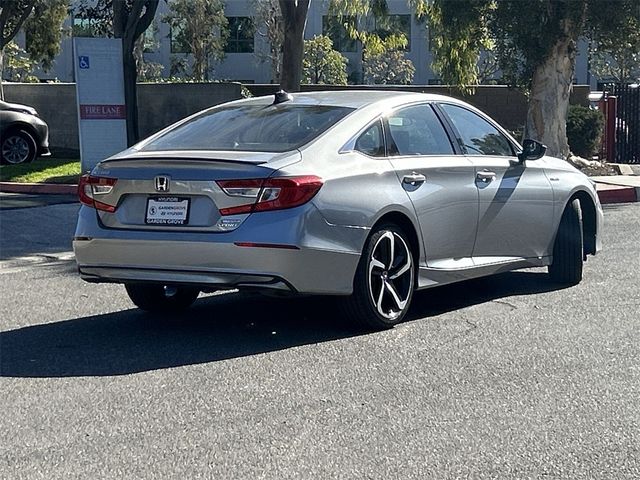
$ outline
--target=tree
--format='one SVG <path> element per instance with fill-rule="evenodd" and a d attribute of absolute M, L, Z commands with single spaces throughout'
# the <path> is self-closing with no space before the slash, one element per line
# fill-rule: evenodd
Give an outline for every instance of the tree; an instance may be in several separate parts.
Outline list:
<path fill-rule="evenodd" d="M 390 16 L 386 0 L 332 0 L 328 12 L 344 20 L 343 25 L 349 37 L 362 43 L 362 55 L 363 79 L 365 84 L 408 84 L 412 82 L 415 70 L 412 62 L 405 57 L 405 51 L 410 43 L 404 30 L 409 24 L 398 23 L 398 17 Z"/>
<path fill-rule="evenodd" d="M 210 76 L 211 60 L 219 61 L 224 58 L 224 49 L 228 36 L 227 19 L 224 13 L 224 3 L 220 0 L 173 0 L 169 5 L 170 13 L 163 18 L 170 26 L 174 36 L 172 40 L 183 46 L 185 51 L 189 52 L 193 55 L 192 78 L 198 81 L 208 81 Z"/>
<path fill-rule="evenodd" d="M 384 47 L 379 50 L 369 48 L 365 48 L 363 54 L 363 75 L 364 83 L 369 84 L 410 84 L 414 78 L 415 68 L 410 60 L 405 58 L 405 53 L 401 49 Z"/>
<path fill-rule="evenodd" d="M 161 63 L 145 61 L 144 53 L 156 51 L 159 47 L 159 42 L 157 39 L 158 27 L 155 21 L 145 33 L 136 41 L 134 49 L 134 56 L 136 60 L 137 78 L 139 82 L 150 82 L 157 81 L 162 78 L 162 74 L 164 67 Z M 152 35 L 147 35 L 150 31 Z"/>
<path fill-rule="evenodd" d="M 627 83 L 640 82 L 640 20 L 630 15 L 621 27 L 622 32 L 604 32 L 599 35 L 595 34 L 590 46 L 590 62 L 591 70 L 602 80 L 612 80 L 619 83 Z"/>
<path fill-rule="evenodd" d="M 26 50 L 31 60 L 40 64 L 46 71 L 50 68 L 55 57 L 59 53 L 62 34 L 62 24 L 67 15 L 68 0 L 3 0 L 0 4 L 0 72 L 3 72 L 3 61 L 5 48 L 23 27 L 29 40 Z M 2 79 L 0 74 L 0 99 L 4 99 L 4 94 L 2 86 Z"/>
<path fill-rule="evenodd" d="M 262 62 L 268 61 L 271 66 L 271 79 L 272 83 L 279 83 L 282 64 L 282 50 L 284 39 L 284 28 L 282 15 L 280 9 L 279 0 L 254 0 L 253 4 L 254 14 L 254 21 L 256 28 L 256 33 L 267 40 L 269 47 L 268 53 L 256 52 L 256 57 Z"/>
<path fill-rule="evenodd" d="M 346 70 L 347 60 L 342 54 L 333 49 L 333 42 L 329 37 L 321 35 L 309 40 L 304 40 L 304 54 L 302 72 L 302 79 L 304 83 L 319 84 L 329 84 L 346 85 L 347 81 L 347 74 Z"/>
<path fill-rule="evenodd" d="M 150 26 L 155 16 L 159 0 L 112 0 L 113 16 L 113 25 L 114 37 L 122 39 L 123 53 L 124 88 L 126 109 L 127 137 L 127 145 L 132 145 L 139 140 L 138 109 L 137 104 L 137 66 L 134 51 L 135 45 L 138 39 Z"/>
<path fill-rule="evenodd" d="M 284 31 L 284 36 L 282 56 L 281 78 L 280 87 L 287 91 L 299 91 L 300 87 L 304 46 L 304 33 L 310 0 L 279 0 L 280 9 L 282 14 Z"/>
<path fill-rule="evenodd" d="M 283 17 L 284 35 L 281 76 L 281 87 L 286 90 L 295 91 L 299 90 L 302 63 L 304 31 L 310 0 L 279 0 L 280 8 Z M 386 0 L 331 0 L 328 12 L 332 15 L 348 17 L 360 15 L 366 15 L 371 12 L 376 16 L 388 11 Z M 344 26 L 351 30 L 352 38 L 364 39 L 363 33 L 348 25 Z M 418 3 L 421 0 L 410 0 Z"/>
<path fill-rule="evenodd" d="M 26 51 L 19 46 L 14 42 L 10 42 L 5 46 L 4 53 L 4 61 L 2 77 L 14 82 L 24 82 L 33 83 L 38 82 L 38 78 L 33 76 L 33 72 L 38 63 L 30 58 Z"/>
<path fill-rule="evenodd" d="M 487 41 L 494 41 L 499 63 L 504 76 L 511 84 L 525 88 L 530 95 L 524 136 L 540 140 L 547 145 L 550 154 L 567 158 L 569 154 L 566 132 L 566 118 L 574 72 L 578 40 L 580 36 L 621 41 L 628 31 L 629 18 L 635 21 L 640 18 L 640 4 L 635 0 L 540 0 L 524 2 L 517 0 L 459 0 L 455 1 L 435 0 L 431 4 L 423 0 L 414 0 L 417 14 L 429 17 L 435 60 L 433 67 L 446 83 L 466 88 L 477 83 L 477 62 L 479 53 Z"/>

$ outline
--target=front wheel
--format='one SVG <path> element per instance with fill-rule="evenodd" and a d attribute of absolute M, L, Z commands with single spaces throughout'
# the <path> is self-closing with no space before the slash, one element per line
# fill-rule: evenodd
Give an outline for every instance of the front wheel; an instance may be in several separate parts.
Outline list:
<path fill-rule="evenodd" d="M 173 313 L 184 310 L 193 304 L 197 298 L 200 292 L 196 288 L 155 284 L 143 284 L 129 283 L 125 285 L 127 293 L 133 303 L 140 309 L 150 312 L 166 312 Z"/>
<path fill-rule="evenodd" d="M 351 296 L 343 300 L 344 311 L 348 319 L 369 328 L 378 330 L 391 328 L 402 321 L 410 306 L 415 284 L 415 269 L 413 257 L 406 234 L 398 227 L 390 224 L 381 226 L 371 235 L 366 244 L 354 280 L 354 290 Z"/>
<path fill-rule="evenodd" d="M 37 157 L 37 146 L 33 137 L 27 132 L 23 130 L 13 130 L 5 134 L 0 147 L 0 160 L 6 164 L 18 164 L 31 162 Z"/>
<path fill-rule="evenodd" d="M 554 244 L 553 255 L 553 262 L 548 268 L 551 279 L 555 282 L 570 285 L 577 285 L 582 279 L 583 270 L 584 250 L 582 214 L 579 200 L 576 199 L 567 205 L 563 213 Z"/>

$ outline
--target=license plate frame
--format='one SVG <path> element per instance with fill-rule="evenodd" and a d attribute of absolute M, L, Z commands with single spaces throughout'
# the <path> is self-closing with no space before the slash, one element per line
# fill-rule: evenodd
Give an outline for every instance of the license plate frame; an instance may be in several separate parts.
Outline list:
<path fill-rule="evenodd" d="M 156 195 L 147 197 L 145 215 L 145 225 L 167 226 L 172 227 L 188 226 L 189 222 L 191 200 L 189 197 L 185 197 L 170 195 Z M 171 206 L 185 207 L 176 210 L 167 207 Z M 173 214 L 172 211 L 178 211 L 180 214 Z M 156 209 L 152 213 L 151 209 L 152 207 Z M 162 212 L 168 215 L 161 215 Z"/>

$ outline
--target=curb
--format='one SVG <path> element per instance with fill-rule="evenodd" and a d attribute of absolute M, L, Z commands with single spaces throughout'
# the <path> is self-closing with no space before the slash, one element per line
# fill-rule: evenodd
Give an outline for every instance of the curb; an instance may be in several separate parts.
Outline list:
<path fill-rule="evenodd" d="M 631 203 L 640 201 L 640 188 L 632 187 L 608 185 L 597 183 L 597 193 L 601 203 L 602 204 Z"/>
<path fill-rule="evenodd" d="M 73 184 L 62 184 L 30 183 L 0 182 L 0 192 L 9 193 L 40 194 L 76 195 L 77 191 L 77 185 Z"/>

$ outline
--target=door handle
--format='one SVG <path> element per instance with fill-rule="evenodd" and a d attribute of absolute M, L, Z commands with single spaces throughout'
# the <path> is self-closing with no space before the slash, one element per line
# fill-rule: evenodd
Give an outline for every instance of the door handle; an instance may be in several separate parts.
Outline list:
<path fill-rule="evenodd" d="M 413 172 L 415 173 L 413 173 L 409 175 L 405 175 L 403 178 L 403 183 L 409 184 L 413 186 L 416 186 L 425 182 L 426 180 L 426 176 Z"/>
<path fill-rule="evenodd" d="M 477 176 L 476 174 L 477 179 L 484 183 L 489 183 L 494 180 L 496 179 L 496 173 L 494 172 L 484 170 L 484 171 L 477 172 Z"/>

